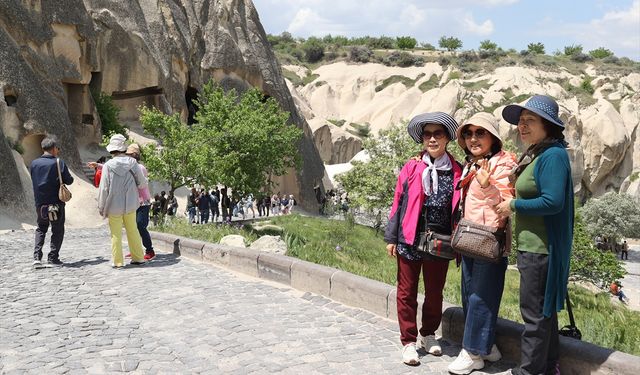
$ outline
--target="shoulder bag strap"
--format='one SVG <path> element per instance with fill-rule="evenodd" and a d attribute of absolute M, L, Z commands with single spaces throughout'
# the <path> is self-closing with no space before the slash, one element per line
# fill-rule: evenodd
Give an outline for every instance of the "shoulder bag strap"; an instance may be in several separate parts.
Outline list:
<path fill-rule="evenodd" d="M 57 171 L 60 185 L 63 185 L 63 182 L 61 174 L 61 170 L 60 165 L 59 158 L 56 158 Z"/>
<path fill-rule="evenodd" d="M 136 189 L 139 185 L 138 180 L 135 173 L 134 173 L 132 169 L 129 170 L 129 171 L 133 177 L 134 179 L 135 185 L 136 183 Z"/>
<path fill-rule="evenodd" d="M 573 314 L 568 290 L 567 289 L 566 297 L 567 309 L 570 321 L 570 325 L 574 327 L 575 327 L 575 322 Z"/>

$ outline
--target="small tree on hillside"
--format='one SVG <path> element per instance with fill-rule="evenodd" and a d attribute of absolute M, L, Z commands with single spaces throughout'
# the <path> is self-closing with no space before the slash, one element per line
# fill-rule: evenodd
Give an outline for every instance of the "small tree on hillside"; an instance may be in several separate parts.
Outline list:
<path fill-rule="evenodd" d="M 564 48 L 564 55 L 567 56 L 573 56 L 578 54 L 582 54 L 583 49 L 582 45 L 578 45 L 580 44 L 576 45 L 566 46 Z"/>
<path fill-rule="evenodd" d="M 324 55 L 325 46 L 323 42 L 318 38 L 314 37 L 310 37 L 309 39 L 304 42 L 302 48 L 305 54 L 305 58 L 307 62 L 313 63 L 321 60 Z"/>
<path fill-rule="evenodd" d="M 613 192 L 609 192 L 597 199 L 590 199 L 580 210 L 586 224 L 587 231 L 593 236 L 600 234 L 612 239 L 619 239 L 622 237 L 630 237 L 635 238 L 640 237 L 640 204 L 633 198 L 627 194 L 618 194 Z"/>
<path fill-rule="evenodd" d="M 479 49 L 482 50 L 489 51 L 493 51 L 497 50 L 497 44 L 487 39 L 480 42 L 480 46 Z"/>
<path fill-rule="evenodd" d="M 404 164 L 421 150 L 421 146 L 415 143 L 406 133 L 406 125 L 398 125 L 380 131 L 378 137 L 365 139 L 364 146 L 370 157 L 370 162 L 354 162 L 354 168 L 348 172 L 337 176 L 337 180 L 348 193 L 353 205 L 365 208 L 369 212 L 377 214 L 390 208 L 392 203 L 397 179 L 397 174 Z"/>
<path fill-rule="evenodd" d="M 527 49 L 528 52 L 534 54 L 544 54 L 545 52 L 545 45 L 539 42 L 537 43 L 532 43 L 528 44 Z"/>
<path fill-rule="evenodd" d="M 606 58 L 612 56 L 614 56 L 614 53 L 610 50 L 603 47 L 599 47 L 599 48 L 589 51 L 589 55 L 593 57 L 593 58 L 600 59 Z"/>
<path fill-rule="evenodd" d="M 396 44 L 399 49 L 413 49 L 417 45 L 417 41 L 415 38 L 408 36 L 404 36 L 400 37 L 396 37 Z"/>
<path fill-rule="evenodd" d="M 443 36 L 439 39 L 438 43 L 441 48 L 445 48 L 449 51 L 454 51 L 461 48 L 462 46 L 462 41 L 459 39 L 454 37 L 450 37 Z"/>

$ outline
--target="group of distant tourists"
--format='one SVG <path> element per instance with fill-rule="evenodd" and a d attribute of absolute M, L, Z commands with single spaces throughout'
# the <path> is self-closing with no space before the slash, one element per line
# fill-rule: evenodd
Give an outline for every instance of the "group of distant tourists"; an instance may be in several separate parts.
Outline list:
<path fill-rule="evenodd" d="M 521 140 L 529 147 L 519 158 L 504 149 L 496 118 L 490 113 L 476 113 L 459 126 L 455 119 L 443 112 L 424 113 L 414 117 L 408 124 L 408 133 L 415 142 L 422 145 L 423 151 L 405 164 L 399 174 L 385 238 L 388 254 L 397 259 L 397 307 L 403 363 L 415 366 L 421 361 L 417 349 L 422 346 L 428 355 L 440 356 L 443 350 L 435 335 L 442 318 L 443 291 L 450 259 L 462 268 L 461 293 L 465 322 L 461 353 L 447 368 L 452 374 L 468 374 L 485 366 L 485 361 L 498 361 L 502 355 L 495 343 L 495 331 L 510 250 L 517 251 L 517 265 L 520 272 L 520 309 L 524 325 L 521 340 L 521 360 L 519 366 L 507 372 L 515 374 L 555 374 L 559 373 L 557 312 L 562 310 L 567 292 L 569 261 L 573 237 L 574 204 L 571 171 L 564 134 L 565 125 L 559 117 L 558 104 L 548 96 L 534 95 L 524 105 L 510 104 L 503 109 L 501 118 L 517 127 Z M 467 251 L 461 254 L 454 250 L 477 231 L 492 234 L 502 253 L 494 260 L 474 251 L 474 243 L 466 244 Z M 422 319 L 419 329 L 416 321 L 418 286 L 421 272 L 424 280 L 425 297 L 422 306 Z M 447 144 L 455 139 L 466 154 L 465 160 L 457 161 L 447 150 Z M 514 213 L 518 224 L 512 229 L 509 218 Z M 511 249 L 512 236 L 517 237 L 518 249 Z"/>
<path fill-rule="evenodd" d="M 229 195 L 227 186 L 219 189 L 217 186 L 210 191 L 204 187 L 199 190 L 194 186 L 187 198 L 187 205 L 185 213 L 190 224 L 207 224 L 211 219 L 211 222 L 231 222 L 233 217 L 241 217 L 244 221 L 251 210 L 252 218 L 256 218 L 256 208 L 259 217 L 264 217 L 289 214 L 297 204 L 293 195 L 280 194 L 279 192 L 271 196 L 267 195 L 263 195 L 256 198 L 251 194 L 241 197 L 234 194 Z"/>
<path fill-rule="evenodd" d="M 620 260 L 628 260 L 628 255 L 629 245 L 625 239 L 621 244 L 616 239 L 611 240 L 605 236 L 598 235 L 594 238 L 594 242 L 597 249 L 604 251 L 610 251 L 620 255 Z"/>
<path fill-rule="evenodd" d="M 460 125 L 455 119 L 443 112 L 424 113 L 414 117 L 408 124 L 408 135 L 424 148 L 421 153 L 407 162 L 399 173 L 389 220 L 384 237 L 388 254 L 397 259 L 397 308 L 403 362 L 413 366 L 420 362 L 418 346 L 434 357 L 443 353 L 435 334 L 442 317 L 443 292 L 450 259 L 462 268 L 461 292 L 465 323 L 461 352 L 447 369 L 453 374 L 467 374 L 501 358 L 501 353 L 495 342 L 495 329 L 504 286 L 509 251 L 517 251 L 517 265 L 520 272 L 520 309 L 524 325 L 521 340 L 521 360 L 519 366 L 508 371 L 514 374 L 558 374 L 558 312 L 562 310 L 567 292 L 569 261 L 573 237 L 574 204 L 571 171 L 564 134 L 565 125 L 559 117 L 558 104 L 548 96 L 534 95 L 524 105 L 510 104 L 503 109 L 502 118 L 517 127 L 521 140 L 529 147 L 519 158 L 504 149 L 496 118 L 488 113 L 476 113 Z M 110 221 L 113 267 L 123 267 L 122 244 L 122 225 L 126 230 L 133 266 L 156 257 L 148 231 L 149 211 L 175 216 L 178 206 L 174 196 L 162 194 L 151 201 L 145 168 L 139 163 L 140 151 L 136 144 L 127 146 L 122 135 L 111 136 L 107 150 L 113 156 L 109 161 L 92 165 L 100 170 L 98 204 L 99 213 Z M 45 232 L 52 225 L 51 251 L 48 255 L 49 264 L 60 265 L 59 252 L 64 232 L 65 205 L 59 191 L 61 185 L 74 182 L 65 163 L 58 158 L 59 147 L 53 138 L 45 138 L 41 145 L 45 153 L 31 164 L 31 169 L 38 219 L 33 264 L 41 264 Z M 186 208 L 189 222 L 208 223 L 210 211 L 212 221 L 230 220 L 232 215 L 246 215 L 256 207 L 260 216 L 290 213 L 296 203 L 292 195 L 229 197 L 225 189 L 199 190 L 192 188 Z M 496 260 L 474 255 L 474 243 L 468 246 L 469 253 L 455 251 L 452 241 L 460 240 L 455 246 L 459 250 L 471 228 L 492 236 L 500 251 Z M 422 320 L 417 328 L 418 286 L 421 272 L 424 279 L 425 298 L 422 305 Z M 447 150 L 447 145 L 455 139 L 466 154 L 465 160 L 457 161 Z M 513 229 L 509 219 L 514 213 L 519 225 Z M 517 237 L 518 249 L 511 249 L 512 236 Z"/>

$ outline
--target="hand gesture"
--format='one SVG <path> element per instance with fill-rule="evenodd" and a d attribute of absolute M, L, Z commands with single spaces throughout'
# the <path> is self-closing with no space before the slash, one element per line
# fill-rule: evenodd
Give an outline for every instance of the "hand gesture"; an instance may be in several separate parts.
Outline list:
<path fill-rule="evenodd" d="M 491 174 L 490 165 L 489 160 L 485 159 L 480 160 L 476 164 L 480 167 L 477 171 L 475 176 L 479 184 L 484 188 L 488 187 Z"/>

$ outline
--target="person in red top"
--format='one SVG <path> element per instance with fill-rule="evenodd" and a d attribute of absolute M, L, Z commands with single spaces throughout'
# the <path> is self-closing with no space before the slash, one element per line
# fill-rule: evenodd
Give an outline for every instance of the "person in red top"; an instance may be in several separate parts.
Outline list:
<path fill-rule="evenodd" d="M 96 188 L 99 187 L 100 182 L 102 174 L 102 166 L 106 161 L 106 157 L 102 156 L 95 162 L 90 162 L 89 161 L 88 166 L 95 169 L 94 179 L 93 183 Z"/>
<path fill-rule="evenodd" d="M 617 296 L 620 301 L 621 302 L 626 304 L 629 300 L 625 293 L 622 290 L 622 286 L 620 282 L 616 281 L 611 284 L 610 288 L 610 292 L 615 296 Z"/>

